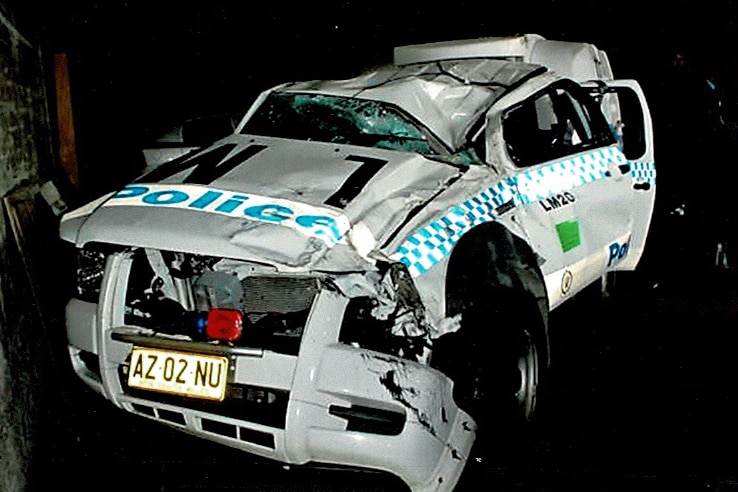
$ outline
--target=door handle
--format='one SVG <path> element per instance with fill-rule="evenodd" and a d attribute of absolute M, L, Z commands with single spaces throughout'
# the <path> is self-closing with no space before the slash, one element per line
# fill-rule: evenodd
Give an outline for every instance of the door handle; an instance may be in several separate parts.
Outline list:
<path fill-rule="evenodd" d="M 605 176 L 614 178 L 617 181 L 621 181 L 625 175 L 630 173 L 631 168 L 630 164 L 617 164 L 614 162 L 608 161 L 607 166 L 607 171 L 605 172 Z"/>

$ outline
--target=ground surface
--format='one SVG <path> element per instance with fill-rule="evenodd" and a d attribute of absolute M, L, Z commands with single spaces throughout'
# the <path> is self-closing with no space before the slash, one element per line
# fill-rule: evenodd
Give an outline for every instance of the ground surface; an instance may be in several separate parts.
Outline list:
<path fill-rule="evenodd" d="M 529 435 L 500 459 L 480 465 L 473 481 L 464 484 L 464 490 L 514 491 L 738 491 L 738 424 L 738 386 L 735 381 L 735 349 L 738 344 L 738 270 L 710 268 L 709 261 L 694 265 L 672 263 L 674 258 L 661 257 L 656 268 L 650 262 L 642 271 L 616 278 L 615 295 L 600 303 L 596 289 L 566 304 L 552 314 L 551 326 L 554 361 L 547 392 Z M 168 429 L 113 408 L 96 395 L 72 382 L 72 416 L 66 439 L 57 439 L 48 456 L 48 474 L 81 490 L 136 491 L 291 491 L 404 490 L 400 483 L 380 476 L 344 472 L 282 467 Z"/>

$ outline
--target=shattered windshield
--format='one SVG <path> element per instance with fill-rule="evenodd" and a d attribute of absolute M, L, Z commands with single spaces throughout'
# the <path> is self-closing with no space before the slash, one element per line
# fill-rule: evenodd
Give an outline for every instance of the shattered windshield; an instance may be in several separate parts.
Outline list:
<path fill-rule="evenodd" d="M 418 153 L 433 158 L 443 158 L 444 149 L 423 127 L 391 105 L 378 101 L 318 94 L 290 93 L 271 93 L 246 123 L 241 133 L 313 141 L 364 146 Z"/>

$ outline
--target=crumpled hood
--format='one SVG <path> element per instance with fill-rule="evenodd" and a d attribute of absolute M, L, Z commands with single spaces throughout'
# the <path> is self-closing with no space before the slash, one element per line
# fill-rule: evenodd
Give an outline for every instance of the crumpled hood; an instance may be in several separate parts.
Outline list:
<path fill-rule="evenodd" d="M 242 135 L 232 135 L 199 152 L 157 167 L 120 191 L 65 215 L 61 227 L 61 237 L 80 246 L 92 241 L 180 251 L 269 263 L 280 268 L 346 271 L 366 268 L 372 263 L 370 259 L 395 230 L 462 172 L 458 168 L 414 154 L 378 149 Z"/>

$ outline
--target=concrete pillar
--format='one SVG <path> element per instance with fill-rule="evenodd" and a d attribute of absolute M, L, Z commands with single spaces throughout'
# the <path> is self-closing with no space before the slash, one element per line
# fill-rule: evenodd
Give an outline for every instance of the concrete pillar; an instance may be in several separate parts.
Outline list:
<path fill-rule="evenodd" d="M 65 414 L 62 378 L 64 359 L 60 353 L 63 348 L 62 309 L 58 301 L 64 294 L 56 269 L 60 267 L 57 232 L 59 209 L 46 202 L 53 172 L 46 95 L 40 51 L 21 34 L 6 15 L 12 14 L 5 5 L 0 11 L 0 491 L 9 492 L 44 489 L 38 481 L 48 479 L 45 463 L 53 446 L 49 439 Z"/>

